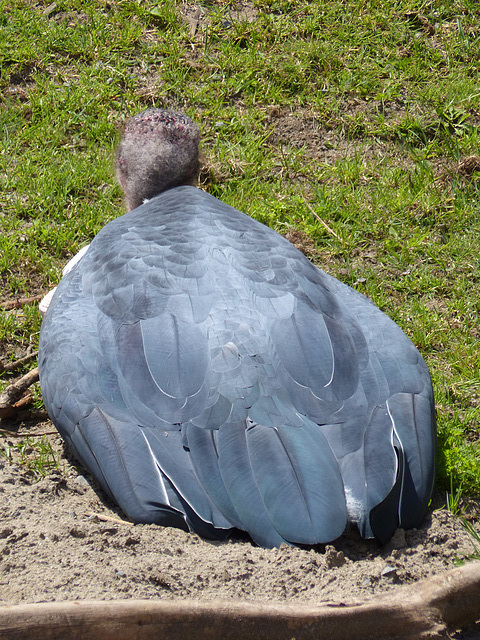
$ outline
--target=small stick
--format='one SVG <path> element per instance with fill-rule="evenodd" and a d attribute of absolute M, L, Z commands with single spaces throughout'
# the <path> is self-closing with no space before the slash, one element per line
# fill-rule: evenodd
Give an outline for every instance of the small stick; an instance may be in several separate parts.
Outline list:
<path fill-rule="evenodd" d="M 0 303 L 0 305 L 3 309 L 8 311 L 12 309 L 19 308 L 24 305 L 39 301 L 44 297 L 44 294 L 40 294 L 35 296 L 4 302 Z"/>
<path fill-rule="evenodd" d="M 134 523 L 116 518 L 109 516 L 93 512 L 85 512 L 84 516 L 91 517 L 95 517 L 102 521 L 107 522 L 121 524 L 131 526 L 135 525 L 134 524 Z"/>
<path fill-rule="evenodd" d="M 58 431 L 54 430 L 55 431 L 46 431 L 34 433 L 22 432 L 12 431 L 8 429 L 2 428 L 4 429 L 0 429 L 0 436 L 5 436 L 11 438 L 30 438 L 41 437 L 49 435 L 58 435 Z M 35 416 L 38 413 L 44 414 L 44 417 L 48 418 L 48 413 L 40 411 L 39 412 L 35 412 Z"/>
<path fill-rule="evenodd" d="M 39 380 L 39 373 L 38 368 L 35 368 L 21 378 L 4 389 L 4 390 L 0 395 L 0 419 L 10 418 L 16 414 L 17 410 L 14 406 L 15 403 L 30 386 Z"/>
<path fill-rule="evenodd" d="M 25 364 L 29 362 L 38 356 L 38 351 L 36 351 L 14 362 L 6 364 L 0 363 L 0 373 L 13 371 Z"/>
<path fill-rule="evenodd" d="M 336 234 L 337 233 L 326 224 L 314 210 L 310 204 L 306 201 L 304 201 L 306 205 L 309 209 L 317 221 L 321 223 L 327 231 L 335 237 L 339 242 L 343 244 L 343 240 Z"/>
<path fill-rule="evenodd" d="M 14 405 L 15 409 L 19 410 L 21 409 L 30 403 L 33 399 L 33 394 L 29 392 L 28 392 L 17 401 Z"/>

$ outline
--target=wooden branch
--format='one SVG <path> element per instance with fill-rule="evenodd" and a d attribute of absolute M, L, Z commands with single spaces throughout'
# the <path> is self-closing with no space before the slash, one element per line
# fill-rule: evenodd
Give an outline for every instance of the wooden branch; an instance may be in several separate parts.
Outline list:
<path fill-rule="evenodd" d="M 28 304 L 39 301 L 43 298 L 45 294 L 40 294 L 35 296 L 4 302 L 0 303 L 0 305 L 3 309 L 8 311 L 13 309 L 22 307 L 23 305 Z"/>
<path fill-rule="evenodd" d="M 17 369 L 34 359 L 38 356 L 38 351 L 36 351 L 14 362 L 4 364 L 0 361 L 0 373 L 5 372 L 9 372 Z"/>
<path fill-rule="evenodd" d="M 320 605 L 255 603 L 242 601 L 150 600 L 80 601 L 16 605 L 0 607 L 0 637 L 4 640 L 58 640 L 65 638 L 72 640 L 149 640 L 153 638 L 175 640 L 290 640 L 294 638 L 298 640 L 419 640 L 448 637 L 447 629 L 459 629 L 475 622 L 480 616 L 480 562 L 468 564 L 428 579 L 361 602 L 324 604 Z"/>
<path fill-rule="evenodd" d="M 39 373 L 38 368 L 35 368 L 21 378 L 4 389 L 4 390 L 0 395 L 0 419 L 8 419 L 14 417 L 18 413 L 18 409 L 15 404 L 26 390 L 33 384 L 39 380 Z"/>

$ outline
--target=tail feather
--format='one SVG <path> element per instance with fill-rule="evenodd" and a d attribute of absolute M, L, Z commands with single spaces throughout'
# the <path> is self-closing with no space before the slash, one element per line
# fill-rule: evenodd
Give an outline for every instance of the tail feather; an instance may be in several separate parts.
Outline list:
<path fill-rule="evenodd" d="M 247 431 L 247 442 L 250 460 L 256 482 L 268 513 L 274 527 L 282 537 L 293 543 L 313 544 L 330 541 L 341 535 L 346 526 L 347 518 L 343 484 L 337 461 L 319 427 L 305 418 L 303 427 L 297 428 L 285 425 L 277 429 L 254 424 Z"/>

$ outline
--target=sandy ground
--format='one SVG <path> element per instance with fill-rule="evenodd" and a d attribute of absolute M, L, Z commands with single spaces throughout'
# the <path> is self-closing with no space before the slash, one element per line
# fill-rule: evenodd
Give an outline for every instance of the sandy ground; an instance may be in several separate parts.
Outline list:
<path fill-rule="evenodd" d="M 284 545 L 278 549 L 267 550 L 256 547 L 248 540 L 235 539 L 220 543 L 203 540 L 196 535 L 152 525 L 131 525 L 115 508 L 65 455 L 59 435 L 48 435 L 61 460 L 59 470 L 39 480 L 22 466 L 4 460 L 0 471 L 0 604 L 86 599 L 149 598 L 175 599 L 188 598 L 238 598 L 252 601 L 320 603 L 366 597 L 388 591 L 454 567 L 475 551 L 471 538 L 458 519 L 442 507 L 442 496 L 436 496 L 434 507 L 419 530 L 399 531 L 385 548 L 378 548 L 374 541 L 364 541 L 353 530 L 331 545 L 322 545 L 312 548 L 294 548 Z M 3 445 L 14 446 L 16 439 L 3 432 L 0 437 Z M 51 431 L 51 422 L 36 426 L 36 433 Z"/>

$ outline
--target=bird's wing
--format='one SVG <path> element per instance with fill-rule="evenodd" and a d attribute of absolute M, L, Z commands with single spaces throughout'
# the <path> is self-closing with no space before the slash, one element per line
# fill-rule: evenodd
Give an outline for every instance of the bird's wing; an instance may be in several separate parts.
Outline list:
<path fill-rule="evenodd" d="M 334 427 L 328 428 L 327 437 L 340 462 L 351 513 L 358 512 L 351 518 L 358 521 L 362 534 L 366 537 L 374 536 L 381 542 L 388 540 L 397 526 L 408 527 L 419 526 L 427 508 L 433 488 L 436 466 L 436 444 L 435 413 L 432 385 L 427 366 L 416 348 L 396 324 L 361 294 L 332 278 L 329 285 L 337 298 L 341 299 L 361 326 L 365 342 L 366 365 L 362 368 L 356 392 L 351 398 L 346 398 L 343 407 L 334 415 L 344 423 L 340 431 Z M 364 424 L 359 424 L 358 415 L 364 415 Z"/>

